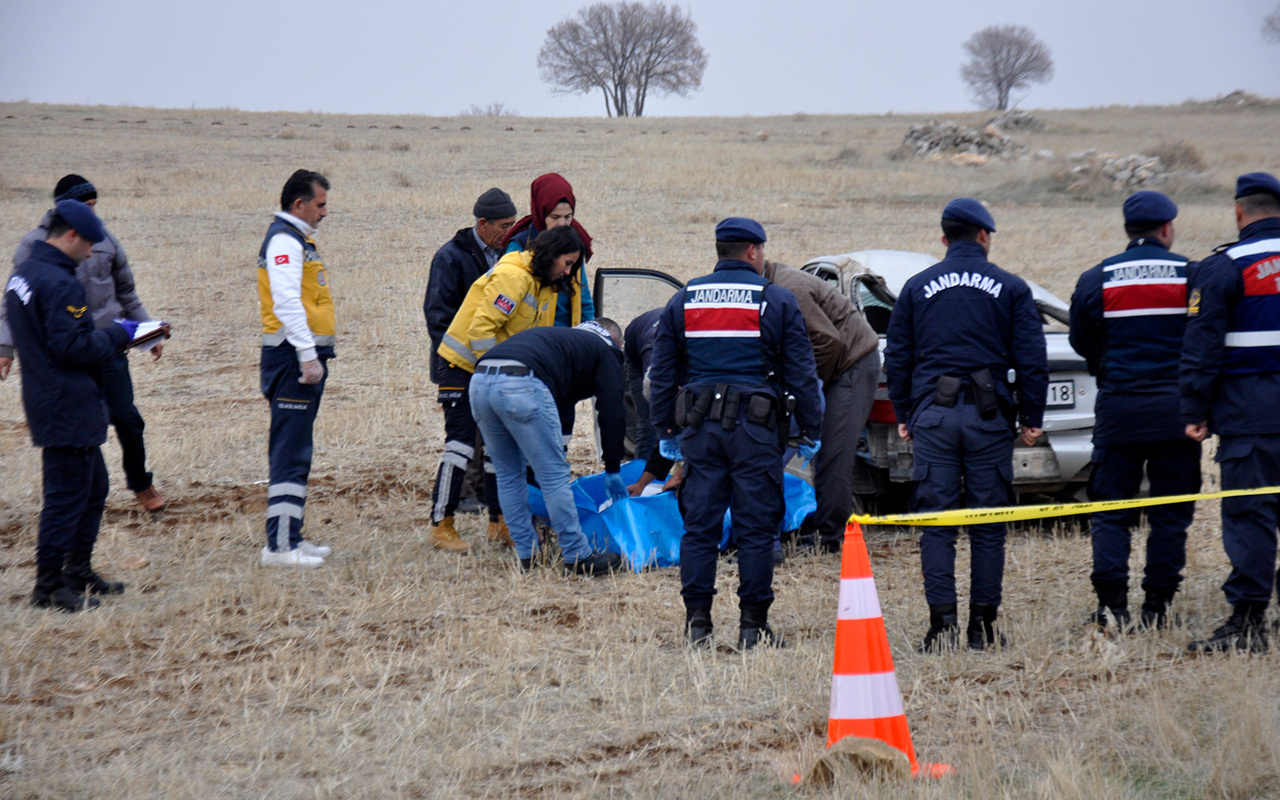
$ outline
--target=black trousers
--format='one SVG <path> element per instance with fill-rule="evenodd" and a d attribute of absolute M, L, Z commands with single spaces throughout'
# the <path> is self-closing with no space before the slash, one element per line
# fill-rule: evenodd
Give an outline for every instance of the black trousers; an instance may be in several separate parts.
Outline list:
<path fill-rule="evenodd" d="M 60 574 L 66 562 L 88 565 L 97 537 L 108 491 L 108 477 L 100 446 L 89 447 L 51 447 L 42 449 L 43 483 L 43 504 L 40 516 L 36 553 L 37 574 Z"/>
<path fill-rule="evenodd" d="M 438 394 L 445 420 L 445 446 L 438 469 L 432 496 L 432 518 L 435 524 L 453 515 L 460 500 L 467 472 L 476 457 L 479 443 L 477 426 L 472 414 L 469 398 L 469 385 L 471 373 L 448 364 L 442 371 Z M 488 508 L 491 521 L 496 521 L 501 513 L 497 492 L 496 474 L 486 453 L 481 450 L 484 471 L 484 500 Z"/>
<path fill-rule="evenodd" d="M 122 452 L 122 463 L 127 485 L 131 491 L 139 492 L 152 486 L 152 474 L 146 470 L 146 455 L 143 435 L 145 423 L 134 402 L 134 396 L 127 356 L 121 353 L 103 366 L 103 389 L 111 424 L 115 429 Z"/>

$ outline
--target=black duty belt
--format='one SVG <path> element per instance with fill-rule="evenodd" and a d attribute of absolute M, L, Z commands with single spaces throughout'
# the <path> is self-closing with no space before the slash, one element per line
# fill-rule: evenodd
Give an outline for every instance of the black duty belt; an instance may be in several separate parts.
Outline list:
<path fill-rule="evenodd" d="M 480 365 L 479 369 L 485 374 L 497 374 L 517 376 L 526 376 L 532 374 L 532 370 L 526 366 L 509 365 L 497 366 L 490 366 Z"/>

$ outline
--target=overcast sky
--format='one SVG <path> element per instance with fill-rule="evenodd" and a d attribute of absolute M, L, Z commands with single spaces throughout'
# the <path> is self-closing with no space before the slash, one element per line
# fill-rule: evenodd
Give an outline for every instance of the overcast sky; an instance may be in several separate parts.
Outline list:
<path fill-rule="evenodd" d="M 558 97 L 539 78 L 535 60 L 547 29 L 588 3 L 584 0 L 470 0 L 293 0 L 219 0 L 209 3 L 133 0 L 51 3 L 32 0 L 0 0 L 0 100 L 190 108 L 452 115 L 470 106 L 500 102 L 526 116 L 604 116 L 602 95 Z M 1280 0 L 1063 0 L 1059 2 L 922 0 L 697 0 L 687 3 L 709 61 L 702 88 L 690 98 L 649 98 L 648 116 L 951 111 L 974 108 L 958 74 L 964 39 L 989 24 L 1025 24 L 1050 47 L 1057 71 L 1049 84 L 1030 88 L 1019 104 L 1025 108 L 1058 108 L 1121 104 L 1167 104 L 1215 97 L 1238 88 L 1265 96 L 1280 96 L 1280 44 L 1264 43 L 1260 24 Z"/>

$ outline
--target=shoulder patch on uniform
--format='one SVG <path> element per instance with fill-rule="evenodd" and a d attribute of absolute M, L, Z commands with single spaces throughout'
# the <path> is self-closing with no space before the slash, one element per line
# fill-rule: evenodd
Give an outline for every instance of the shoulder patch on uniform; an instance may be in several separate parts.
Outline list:
<path fill-rule="evenodd" d="M 289 256 L 285 254 L 279 254 L 274 259 L 274 263 L 277 265 L 285 265 L 289 263 Z"/>
<path fill-rule="evenodd" d="M 510 315 L 516 306 L 515 301 L 500 293 L 494 301 L 494 306 L 496 307 L 506 315 Z"/>
<path fill-rule="evenodd" d="M 66 308 L 68 312 L 72 314 L 72 316 L 78 319 L 82 317 L 87 310 L 87 306 L 77 307 L 69 305 Z"/>
<path fill-rule="evenodd" d="M 1188 316 L 1197 316 L 1200 310 L 1201 296 L 1201 288 L 1194 288 L 1190 293 L 1187 312 Z"/>

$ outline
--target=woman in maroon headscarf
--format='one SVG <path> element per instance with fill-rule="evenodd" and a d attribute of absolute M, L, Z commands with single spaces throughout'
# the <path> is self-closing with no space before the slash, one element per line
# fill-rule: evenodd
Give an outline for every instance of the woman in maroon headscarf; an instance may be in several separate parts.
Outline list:
<path fill-rule="evenodd" d="M 540 233 L 551 228 L 566 225 L 573 228 L 583 243 L 582 258 L 572 269 L 565 285 L 571 290 L 562 292 L 558 299 L 555 326 L 572 326 L 595 318 L 585 267 L 593 252 L 592 238 L 575 218 L 576 201 L 571 185 L 560 174 L 550 173 L 539 176 L 533 182 L 531 188 L 531 214 L 521 219 L 510 228 L 503 242 L 506 252 L 527 250 L 529 244 Z"/>

